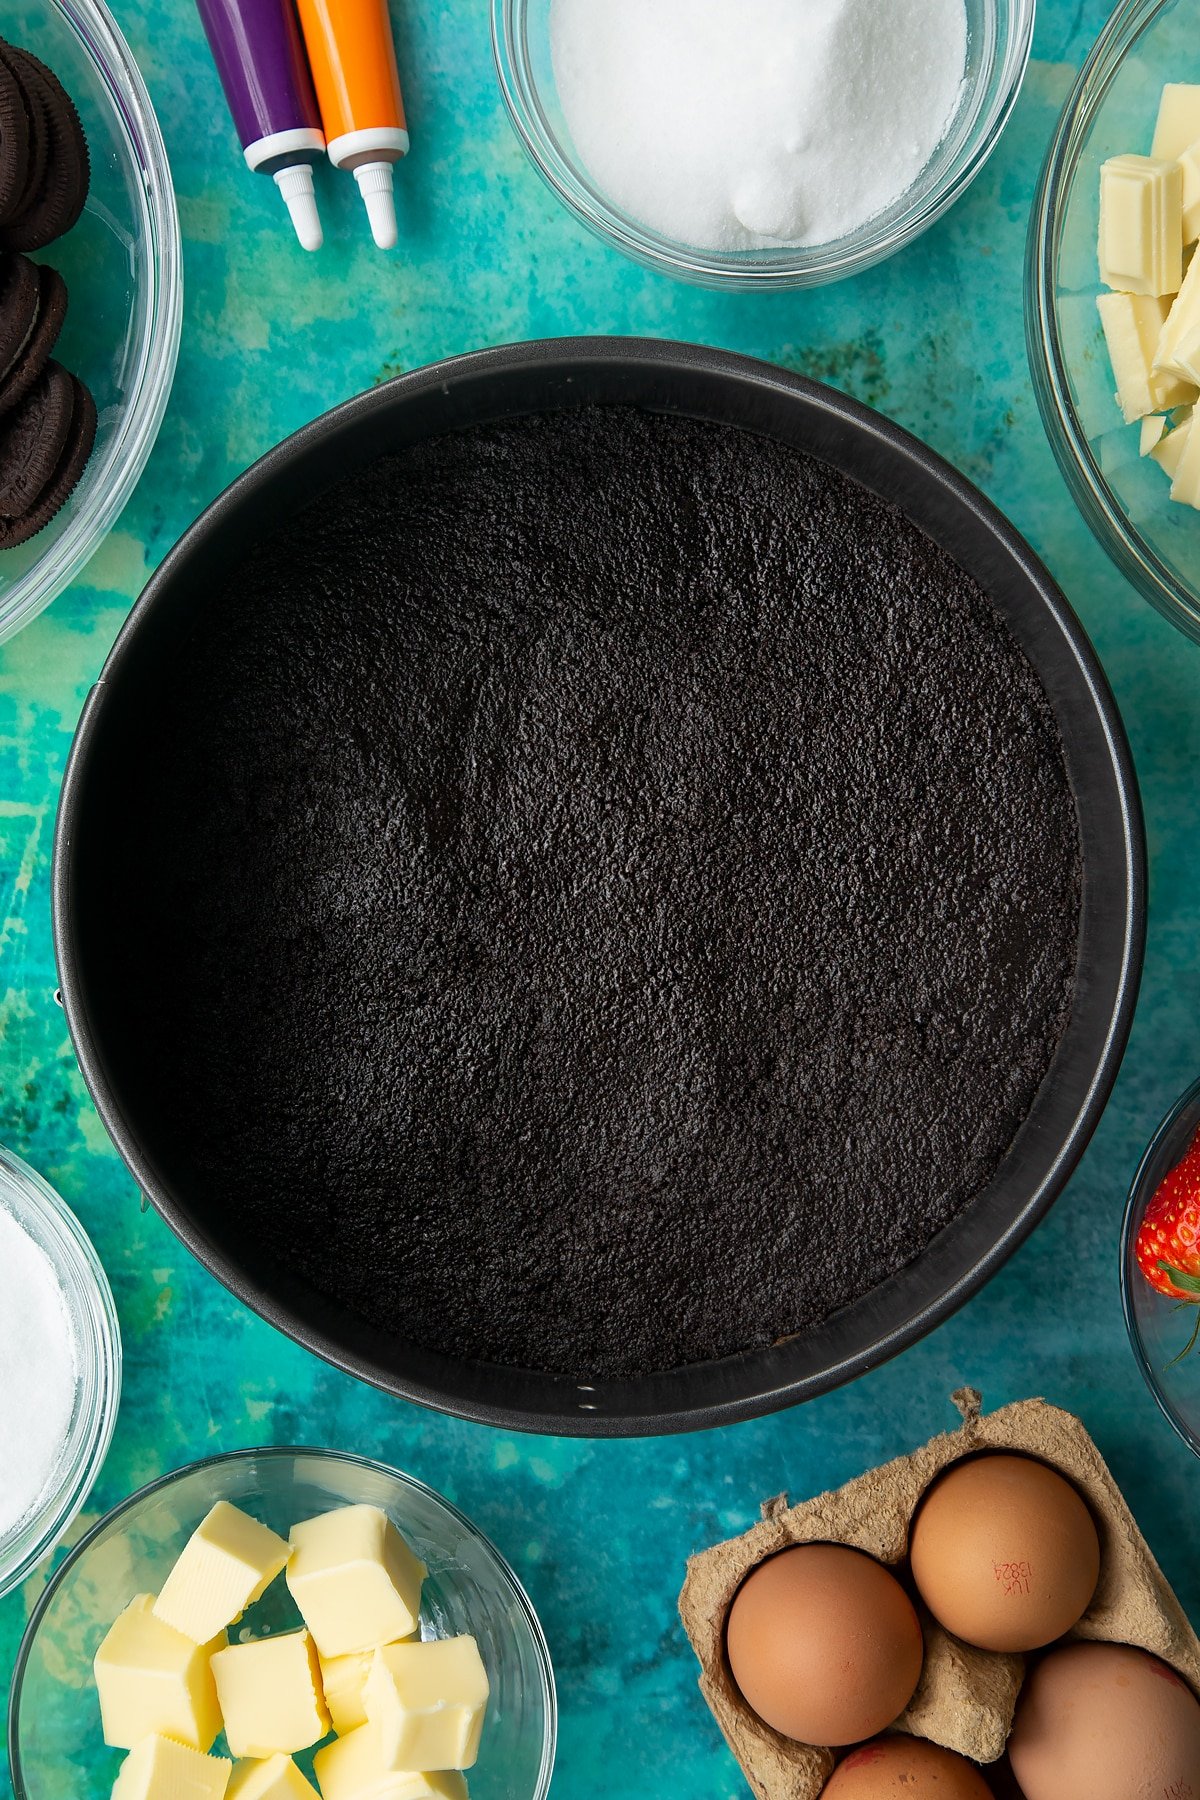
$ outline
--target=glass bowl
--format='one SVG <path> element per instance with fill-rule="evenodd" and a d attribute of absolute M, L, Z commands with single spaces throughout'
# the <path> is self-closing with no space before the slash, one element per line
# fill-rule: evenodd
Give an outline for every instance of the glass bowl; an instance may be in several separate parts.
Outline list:
<path fill-rule="evenodd" d="M 1135 1256 L 1136 1240 L 1147 1207 L 1161 1180 L 1186 1152 L 1200 1127 L 1200 1085 L 1199 1081 L 1185 1092 L 1158 1128 L 1138 1167 L 1127 1202 L 1121 1236 L 1121 1293 L 1126 1324 L 1133 1350 L 1149 1389 L 1166 1418 L 1194 1452 L 1200 1455 L 1200 1347 L 1188 1348 L 1194 1324 L 1200 1319 L 1200 1308 L 1157 1293 L 1140 1273 Z"/>
<path fill-rule="evenodd" d="M 136 1592 L 157 1590 L 190 1532 L 219 1499 L 237 1504 L 285 1536 L 293 1523 L 345 1503 L 368 1503 L 384 1508 L 430 1569 L 422 1596 L 421 1629 L 424 1637 L 470 1632 L 477 1638 L 492 1687 L 478 1763 L 469 1776 L 472 1800 L 543 1800 L 549 1788 L 556 1741 L 555 1691 L 548 1649 L 535 1613 L 517 1578 L 493 1545 L 455 1508 L 419 1481 L 376 1462 L 328 1450 L 298 1447 L 238 1451 L 195 1463 L 153 1482 L 112 1510 L 64 1559 L 34 1611 L 19 1650 L 10 1693 L 8 1749 L 14 1800 L 106 1800 L 122 1754 L 103 1745 L 91 1660 L 109 1625 Z M 284 1581 L 276 1581 L 248 1617 L 260 1629 L 288 1628 L 300 1622 Z M 307 1774 L 311 1768 L 311 1752 L 296 1758 Z"/>
<path fill-rule="evenodd" d="M 700 249 L 665 237 L 624 212 L 595 185 L 575 151 L 557 97 L 551 62 L 549 20 L 551 0 L 493 0 L 491 39 L 502 93 L 515 129 L 539 173 L 562 202 L 603 239 L 652 268 L 713 287 L 758 291 L 808 286 L 843 278 L 886 258 L 929 227 L 965 191 L 993 150 L 1018 95 L 1030 54 L 1036 0 L 965 0 L 968 25 L 967 70 L 959 105 L 946 134 L 918 179 L 892 206 L 849 235 L 819 246 L 727 251 Z"/>
<path fill-rule="evenodd" d="M 93 175 L 85 211 L 74 229 L 35 257 L 60 269 L 69 288 L 69 312 L 54 356 L 88 384 L 98 408 L 97 442 L 82 479 L 55 520 L 22 546 L 0 552 L 0 641 L 34 618 L 78 573 L 118 517 L 142 471 L 160 428 L 176 365 L 182 316 L 182 268 L 178 218 L 165 147 L 141 74 L 107 7 L 99 0 L 0 0 L 0 35 L 34 50 L 57 74 L 77 105 L 88 141 Z"/>
<path fill-rule="evenodd" d="M 1114 383 L 1094 299 L 1100 290 L 1096 254 L 1099 214 L 1099 169 L 1109 155 L 1150 149 L 1161 88 L 1166 81 L 1196 79 L 1196 10 L 1182 0 L 1126 0 L 1114 10 L 1076 81 L 1051 142 L 1031 217 L 1026 284 L 1026 333 L 1033 384 L 1051 446 L 1075 500 L 1095 535 L 1135 588 L 1188 635 L 1200 641 L 1200 518 L 1193 509 L 1168 500 L 1168 479 L 1151 459 L 1138 456 L 1138 428 L 1124 425 L 1113 395 Z"/>
<path fill-rule="evenodd" d="M 0 1207 L 17 1221 L 47 1256 L 59 1281 L 73 1330 L 78 1363 L 75 1396 L 67 1436 L 51 1481 L 40 1505 L 0 1539 L 0 1596 L 12 1590 L 61 1539 L 80 1510 L 101 1469 L 111 1441 L 120 1399 L 122 1352 L 117 1318 L 111 1290 L 95 1251 L 73 1214 L 40 1176 L 9 1151 L 0 1146 Z"/>

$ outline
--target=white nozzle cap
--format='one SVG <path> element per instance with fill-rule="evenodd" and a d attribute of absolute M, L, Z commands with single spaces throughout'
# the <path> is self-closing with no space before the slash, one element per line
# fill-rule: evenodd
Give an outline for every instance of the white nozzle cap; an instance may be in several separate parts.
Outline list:
<path fill-rule="evenodd" d="M 307 163 L 298 163 L 278 170 L 273 176 L 286 204 L 301 246 L 307 251 L 315 251 L 321 248 L 323 241 L 323 232 L 317 208 L 312 167 Z"/>
<path fill-rule="evenodd" d="M 378 248 L 386 250 L 396 246 L 398 237 L 393 188 L 393 168 L 391 162 L 374 162 L 361 165 L 353 171 L 365 203 L 374 241 Z"/>

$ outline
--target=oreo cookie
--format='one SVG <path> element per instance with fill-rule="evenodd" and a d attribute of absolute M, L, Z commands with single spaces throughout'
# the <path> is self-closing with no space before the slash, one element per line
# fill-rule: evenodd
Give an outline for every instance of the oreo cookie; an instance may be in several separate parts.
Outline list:
<path fill-rule="evenodd" d="M 46 367 L 64 322 L 68 298 L 66 284 L 57 270 L 44 265 L 37 270 L 36 317 L 17 356 L 0 378 L 0 416 L 12 410 L 31 389 Z"/>
<path fill-rule="evenodd" d="M 94 400 L 84 384 L 52 361 L 31 393 L 8 420 L 0 422 L 0 549 L 11 548 L 32 538 L 54 518 L 77 485 L 94 446 L 97 418 Z M 38 436 L 30 455 L 25 455 L 25 436 L 39 406 L 45 434 Z M 19 500 L 25 500 L 34 475 L 44 475 L 41 485 L 19 513 L 8 510 Z M 56 452 L 52 461 L 48 453 L 52 445 Z"/>
<path fill-rule="evenodd" d="M 0 218 L 7 217 L 20 203 L 26 191 L 29 173 L 31 128 L 29 113 L 20 83 L 12 67 L 5 62 L 0 62 Z"/>
<path fill-rule="evenodd" d="M 85 136 L 75 106 L 53 72 L 29 51 L 5 44 L 0 52 L 0 61 L 16 79 L 25 101 L 29 140 L 29 171 L 24 189 L 13 211 L 0 210 L 0 247 L 24 251 L 43 248 L 71 228 L 81 213 L 89 188 L 90 164 Z"/>
<path fill-rule="evenodd" d="M 52 137 L 49 103 L 39 82 L 33 82 L 21 64 L 19 51 L 0 40 L 0 60 L 9 70 L 17 82 L 25 109 L 28 132 L 28 153 L 26 174 L 20 194 L 5 216 L 6 221 L 22 215 L 34 202 L 45 185 L 50 164 Z"/>
<path fill-rule="evenodd" d="M 0 256 L 0 380 L 5 379 L 27 349 L 38 321 L 40 294 L 40 270 L 22 255 Z"/>
<path fill-rule="evenodd" d="M 0 425 L 0 518 L 19 518 L 31 508 L 52 478 L 69 437 L 75 403 L 73 377 L 60 365 L 51 361 L 25 398 Z"/>

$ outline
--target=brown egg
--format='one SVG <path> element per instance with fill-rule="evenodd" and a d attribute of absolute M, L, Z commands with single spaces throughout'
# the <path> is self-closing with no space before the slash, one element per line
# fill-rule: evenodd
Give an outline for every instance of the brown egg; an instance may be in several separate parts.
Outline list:
<path fill-rule="evenodd" d="M 883 1566 L 864 1553 L 838 1545 L 806 1545 L 778 1553 L 752 1572 L 735 1595 L 726 1624 L 727 1655 L 733 1676 L 746 1702 L 766 1723 L 785 1736 L 815 1745 L 842 1746 L 873 1736 L 895 1720 L 915 1691 L 923 1660 L 923 1642 L 915 1610 L 901 1586 Z"/>
<path fill-rule="evenodd" d="M 1004 1454 L 978 1457 L 955 1464 L 932 1486 L 917 1515 L 910 1544 L 912 1575 L 922 1599 L 940 1624 L 966 1642 L 992 1651 L 1023 1652 L 1046 1645 L 1070 1630 L 1089 1605 L 1099 1576 L 1100 1553 L 1097 1532 L 1087 1506 L 1072 1485 L 1046 1465 L 1026 1456 Z"/>
<path fill-rule="evenodd" d="M 957 1754 L 923 1740 L 901 1735 L 877 1740 L 853 1751 L 837 1768 L 823 1791 L 822 1800 L 905 1800 L 993 1800 L 992 1791 L 976 1767 Z"/>
<path fill-rule="evenodd" d="M 1165 1664 L 1141 1650 L 1111 1644 L 1077 1643 L 1050 1652 L 1031 1674 L 1022 1693 L 1009 1746 L 1010 1763 L 1026 1800 L 1200 1800 L 1200 1706 L 1190 1688 Z"/>

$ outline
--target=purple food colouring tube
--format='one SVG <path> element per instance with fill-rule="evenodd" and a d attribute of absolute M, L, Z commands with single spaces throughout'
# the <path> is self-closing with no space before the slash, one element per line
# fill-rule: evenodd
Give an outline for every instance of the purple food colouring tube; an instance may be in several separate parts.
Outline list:
<path fill-rule="evenodd" d="M 324 157 L 326 140 L 292 0 L 197 0 L 197 5 L 249 168 L 272 176 L 282 194 L 302 246 L 308 251 L 319 249 L 324 239 L 314 194 L 313 165 Z"/>

